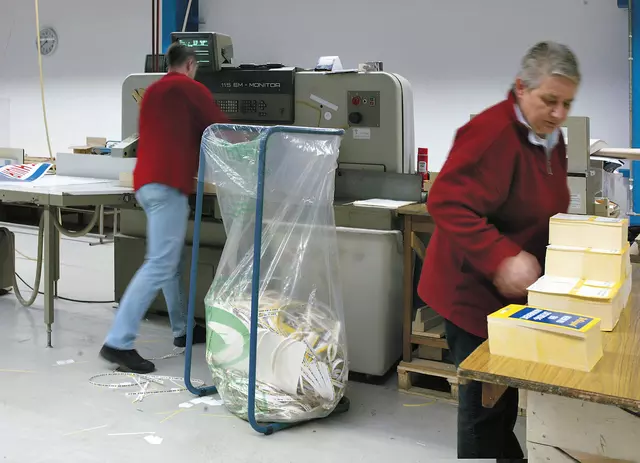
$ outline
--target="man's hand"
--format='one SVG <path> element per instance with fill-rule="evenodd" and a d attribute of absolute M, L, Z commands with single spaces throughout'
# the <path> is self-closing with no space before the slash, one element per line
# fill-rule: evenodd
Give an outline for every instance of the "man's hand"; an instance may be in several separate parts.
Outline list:
<path fill-rule="evenodd" d="M 532 255 L 522 250 L 517 256 L 505 259 L 500 265 L 496 273 L 494 280 L 494 284 L 500 293 L 504 296 L 510 298 L 514 298 L 526 296 L 528 287 L 534 283 L 541 276 L 541 268 L 536 258 Z"/>

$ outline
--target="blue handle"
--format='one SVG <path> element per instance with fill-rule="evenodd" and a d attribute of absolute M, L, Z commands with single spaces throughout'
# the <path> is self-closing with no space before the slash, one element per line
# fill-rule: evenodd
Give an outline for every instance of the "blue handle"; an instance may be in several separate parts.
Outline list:
<path fill-rule="evenodd" d="M 196 206 L 192 250 L 192 256 L 190 273 L 189 294 L 187 322 L 184 381 L 187 389 L 195 395 L 200 396 L 215 394 L 217 390 L 215 386 L 196 388 L 191 381 L 192 354 L 193 344 L 193 332 L 195 321 L 195 307 L 197 283 L 198 262 L 202 208 L 204 189 L 204 177 L 205 155 L 204 151 L 201 146 L 199 160 L 198 179 L 196 193 Z"/>

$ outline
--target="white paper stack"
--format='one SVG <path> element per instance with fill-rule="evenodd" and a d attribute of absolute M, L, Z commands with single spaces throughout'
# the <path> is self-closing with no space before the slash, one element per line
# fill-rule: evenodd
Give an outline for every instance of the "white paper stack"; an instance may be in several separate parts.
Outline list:
<path fill-rule="evenodd" d="M 624 281 L 631 272 L 630 247 L 627 243 L 625 248 L 618 250 L 601 249 L 572 246 L 551 245 L 547 246 L 546 261 L 546 275 L 552 276 L 601 281 Z"/>
<path fill-rule="evenodd" d="M 559 246 L 570 246 L 618 251 L 624 249 L 628 244 L 628 220 L 620 218 L 601 217 L 572 214 L 557 214 L 550 219 L 549 244 Z"/>
<path fill-rule="evenodd" d="M 621 282 L 613 282 L 584 280 L 576 278 L 567 278 L 545 275 L 529 288 L 528 303 L 533 306 L 540 307 L 550 310 L 567 312 L 594 318 L 600 318 L 601 322 L 600 327 L 601 331 L 612 331 L 617 323 L 621 313 L 629 298 L 631 287 L 631 275 Z"/>
<path fill-rule="evenodd" d="M 622 311 L 627 304 L 630 296 L 632 283 L 627 219 L 565 214 L 558 214 L 550 219 L 550 229 L 545 266 L 545 275 L 529 288 L 528 304 L 550 310 L 564 311 L 601 319 L 600 329 L 604 331 L 612 331 L 615 327 Z"/>
<path fill-rule="evenodd" d="M 489 347 L 491 354 L 523 360 L 590 372 L 603 356 L 602 337 L 600 326 L 601 320 L 595 317 L 588 317 L 560 311 L 554 311 L 519 305 L 510 305 L 488 316 Z"/>

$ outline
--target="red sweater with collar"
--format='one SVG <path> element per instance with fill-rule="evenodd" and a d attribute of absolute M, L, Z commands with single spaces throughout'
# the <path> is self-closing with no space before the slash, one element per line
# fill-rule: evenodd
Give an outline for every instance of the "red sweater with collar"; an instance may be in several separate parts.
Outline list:
<path fill-rule="evenodd" d="M 428 194 L 427 208 L 437 226 L 428 246 L 417 292 L 422 300 L 445 318 L 466 331 L 480 337 L 487 337 L 487 315 L 510 303 L 526 304 L 526 300 L 508 300 L 501 295 L 492 283 L 497 268 L 504 259 L 515 256 L 523 249 L 535 256 L 543 269 L 548 238 L 550 216 L 568 210 L 570 197 L 567 181 L 567 163 L 565 142 L 561 136 L 548 161 L 544 147 L 532 144 L 528 139 L 528 128 L 518 121 L 514 110 L 515 98 L 511 92 L 506 100 L 484 111 L 458 130 L 449 156 Z"/>
<path fill-rule="evenodd" d="M 139 120 L 139 136 L 136 165 L 133 174 L 133 186 L 136 191 L 146 184 L 157 183 L 172 187 L 187 195 L 193 193 L 194 178 L 197 174 L 201 140 L 204 130 L 213 123 L 227 123 L 228 119 L 216 104 L 210 91 L 202 84 L 180 73 L 168 73 L 145 90 L 140 109 Z"/>

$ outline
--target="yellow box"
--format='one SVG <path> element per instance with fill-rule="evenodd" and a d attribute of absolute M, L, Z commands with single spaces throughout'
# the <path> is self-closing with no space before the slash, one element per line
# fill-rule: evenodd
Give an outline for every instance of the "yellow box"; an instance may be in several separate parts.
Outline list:
<path fill-rule="evenodd" d="M 541 277 L 538 281 L 528 288 L 528 304 L 539 307 L 544 307 L 550 310 L 563 311 L 601 319 L 600 329 L 604 331 L 612 331 L 615 327 L 622 311 L 628 302 L 631 291 L 632 277 L 630 273 L 623 282 L 613 282 L 586 280 L 575 278 L 556 277 L 547 275 Z"/>
<path fill-rule="evenodd" d="M 628 242 L 622 250 L 609 250 L 569 246 L 549 245 L 546 252 L 545 275 L 599 281 L 624 281 L 631 272 L 630 246 Z"/>
<path fill-rule="evenodd" d="M 628 244 L 628 219 L 567 214 L 556 214 L 550 219 L 549 244 L 553 245 L 603 249 L 613 251 L 622 251 Z"/>
<path fill-rule="evenodd" d="M 603 355 L 600 319 L 566 312 L 554 311 L 531 306 L 514 305 L 506 307 L 488 316 L 488 338 L 490 354 L 584 371 L 591 371 Z"/>

